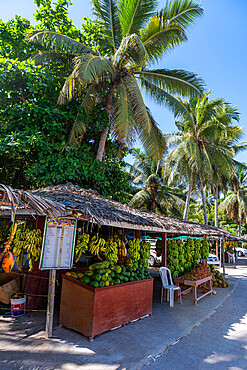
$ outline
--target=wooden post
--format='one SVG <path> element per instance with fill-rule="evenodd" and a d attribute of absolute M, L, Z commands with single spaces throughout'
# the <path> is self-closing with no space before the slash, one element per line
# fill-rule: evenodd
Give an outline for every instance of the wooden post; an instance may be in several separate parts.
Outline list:
<path fill-rule="evenodd" d="M 167 266 L 167 232 L 163 233 L 162 234 L 162 242 L 161 246 L 162 256 L 162 266 Z"/>
<path fill-rule="evenodd" d="M 225 255 L 224 240 L 224 235 L 222 238 L 222 259 L 223 271 L 223 275 L 225 278 Z"/>
<path fill-rule="evenodd" d="M 219 255 L 218 250 L 218 237 L 216 237 L 216 253 L 217 259 Z"/>
<path fill-rule="evenodd" d="M 56 269 L 51 269 L 49 272 L 49 279 L 48 298 L 47 309 L 46 328 L 46 334 L 47 338 L 50 338 L 52 335 L 53 325 L 54 305 L 55 291 L 56 273 Z"/>
<path fill-rule="evenodd" d="M 138 231 L 135 231 L 135 237 L 140 239 L 141 235 L 141 231 L 140 230 L 136 230 Z"/>
<path fill-rule="evenodd" d="M 220 268 L 222 264 L 222 236 L 220 239 L 220 251 L 219 255 L 220 259 Z"/>

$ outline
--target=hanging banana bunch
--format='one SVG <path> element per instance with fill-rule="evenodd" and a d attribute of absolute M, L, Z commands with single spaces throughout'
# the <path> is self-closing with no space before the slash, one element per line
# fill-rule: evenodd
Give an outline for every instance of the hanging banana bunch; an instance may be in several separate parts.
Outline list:
<path fill-rule="evenodd" d="M 125 246 L 125 243 L 121 240 L 117 238 L 115 240 L 116 244 L 117 242 L 118 254 L 123 257 L 127 257 L 127 250 Z"/>
<path fill-rule="evenodd" d="M 140 258 L 140 239 L 136 238 L 132 240 L 129 240 L 129 250 L 128 248 L 129 255 L 129 259 L 133 261 L 138 261 Z"/>
<path fill-rule="evenodd" d="M 87 252 L 89 249 L 89 241 L 90 239 L 89 234 L 83 233 L 83 234 L 78 236 L 77 243 L 76 247 L 75 248 L 76 255 L 78 256 L 75 262 L 78 262 L 82 254 L 83 253 Z"/>
<path fill-rule="evenodd" d="M 102 260 L 100 256 L 99 255 L 100 252 L 105 252 L 105 243 L 106 243 L 104 239 L 99 237 L 98 232 L 97 235 L 93 237 L 92 238 L 89 244 L 89 248 L 88 249 L 91 254 L 97 255 L 98 259 Z"/>
<path fill-rule="evenodd" d="M 200 254 L 201 258 L 203 261 L 207 261 L 209 253 L 209 245 L 208 241 L 204 240 L 202 242 L 201 240 L 200 249 Z"/>
<path fill-rule="evenodd" d="M 148 267 L 148 262 L 147 262 L 150 256 L 150 254 L 151 244 L 149 242 L 143 241 L 141 244 L 140 253 L 140 257 L 141 255 L 140 261 L 142 261 L 145 266 Z"/>
<path fill-rule="evenodd" d="M 42 237 L 42 233 L 40 229 L 35 229 L 31 231 L 28 229 L 20 228 L 16 234 L 16 239 L 15 237 L 14 244 L 13 253 L 16 257 L 16 262 L 22 267 L 24 263 L 24 253 L 27 253 L 27 258 L 29 262 L 29 271 L 33 270 L 34 262 L 38 261 L 41 253 L 42 242 L 43 238 Z"/>
<path fill-rule="evenodd" d="M 12 253 L 16 256 L 15 261 L 22 269 L 24 262 L 24 253 L 26 250 L 26 239 L 28 232 L 29 234 L 29 229 L 25 229 L 25 226 L 21 225 L 17 230 L 14 241 L 13 242 L 14 245 Z"/>
<path fill-rule="evenodd" d="M 113 238 L 109 238 L 105 245 L 105 257 L 107 261 L 112 262 L 115 264 L 118 262 L 118 245 L 116 241 L 114 243 Z"/>
<path fill-rule="evenodd" d="M 41 253 L 42 241 L 43 240 L 41 230 L 37 229 L 35 229 L 31 231 L 30 230 L 28 234 L 27 232 L 26 241 L 27 243 L 25 249 L 28 254 L 27 253 L 27 258 L 29 261 L 29 270 L 30 272 L 33 268 L 35 260 L 36 261 L 38 261 Z"/>

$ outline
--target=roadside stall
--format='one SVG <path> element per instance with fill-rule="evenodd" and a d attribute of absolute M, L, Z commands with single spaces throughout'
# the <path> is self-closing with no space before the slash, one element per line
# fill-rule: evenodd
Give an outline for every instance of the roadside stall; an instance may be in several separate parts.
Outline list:
<path fill-rule="evenodd" d="M 147 261 L 150 255 L 150 244 L 140 240 L 141 234 L 154 234 L 160 236 L 162 265 L 172 267 L 171 260 L 180 260 L 171 254 L 175 247 L 168 239 L 178 235 L 197 235 L 205 237 L 212 235 L 223 235 L 225 231 L 215 228 L 135 209 L 102 196 L 95 191 L 87 190 L 71 184 L 48 187 L 28 192 L 30 199 L 42 199 L 43 208 L 35 211 L 37 215 L 36 220 L 41 225 L 38 229 L 42 230 L 42 234 L 35 232 L 30 236 L 30 244 L 34 245 L 28 249 L 21 235 L 13 243 L 18 250 L 17 259 L 21 265 L 22 260 L 19 256 L 28 252 L 30 260 L 34 259 L 34 268 L 40 273 L 49 271 L 49 280 L 46 333 L 48 337 L 52 335 L 52 330 L 56 277 L 59 281 L 62 275 L 62 288 L 60 306 L 60 324 L 80 332 L 92 339 L 96 335 L 129 322 L 152 314 L 153 280 L 149 274 Z M 24 211 L 34 217 L 31 210 L 29 202 Z M 181 275 L 183 271 L 181 267 L 177 272 Z M 39 247 L 35 248 L 34 244 L 39 242 Z M 15 244 L 19 240 L 19 247 Z M 21 244 L 25 245 L 24 251 Z M 40 243 L 42 237 L 42 249 Z"/>
<path fill-rule="evenodd" d="M 1 252 L 0 255 L 0 281 L 2 294 L 0 298 L 1 302 L 7 305 L 11 302 L 12 303 L 23 301 L 24 310 L 17 312 L 20 306 L 12 304 L 12 315 L 17 316 L 25 312 L 26 300 L 26 295 L 20 293 L 26 284 L 28 274 L 28 270 L 32 270 L 39 258 L 42 243 L 43 225 L 41 221 L 48 217 L 56 217 L 64 212 L 64 207 L 57 203 L 32 194 L 23 190 L 14 190 L 9 186 L 0 184 L 0 228 L 1 232 L 0 245 Z M 38 276 L 35 276 L 37 282 Z M 14 297 L 10 298 L 15 293 Z"/>

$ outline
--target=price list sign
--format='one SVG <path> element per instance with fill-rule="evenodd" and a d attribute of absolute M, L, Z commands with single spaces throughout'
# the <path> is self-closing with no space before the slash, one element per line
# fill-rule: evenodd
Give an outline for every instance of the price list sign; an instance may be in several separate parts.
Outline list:
<path fill-rule="evenodd" d="M 40 270 L 49 269 L 64 269 L 71 268 L 73 261 L 74 249 L 76 230 L 76 219 L 64 218 L 58 218 L 58 221 L 53 220 L 49 219 L 46 222 L 42 247 L 40 263 Z"/>

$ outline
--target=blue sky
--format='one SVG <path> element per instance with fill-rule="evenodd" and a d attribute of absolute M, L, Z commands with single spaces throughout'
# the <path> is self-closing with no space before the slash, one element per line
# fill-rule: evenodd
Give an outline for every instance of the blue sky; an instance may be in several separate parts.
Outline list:
<path fill-rule="evenodd" d="M 192 26 L 188 33 L 188 41 L 175 49 L 172 53 L 164 57 L 158 64 L 158 68 L 180 68 L 195 72 L 201 76 L 204 80 L 208 89 L 212 91 L 212 98 L 223 97 L 233 104 L 237 106 L 241 114 L 240 126 L 243 126 L 245 134 L 243 140 L 247 140 L 247 113 L 246 90 L 247 82 L 246 63 L 247 59 L 246 36 L 246 28 L 247 0 L 202 0 L 201 2 L 204 9 L 204 16 L 198 19 L 197 23 Z M 5 21 L 11 18 L 16 14 L 27 17 L 34 22 L 33 14 L 36 8 L 32 0 L 0 0 L 1 18 Z M 165 107 L 160 107 L 152 103 L 145 99 L 147 104 L 151 109 L 155 118 L 159 124 L 163 132 L 171 131 L 175 129 L 174 120 L 172 116 Z M 90 0 L 74 0 L 73 4 L 70 8 L 70 16 L 73 20 L 76 26 L 80 26 L 82 17 L 89 16 L 91 7 Z M 245 151 L 236 159 L 247 162 Z M 165 4 L 165 0 L 161 0 L 160 7 Z"/>

